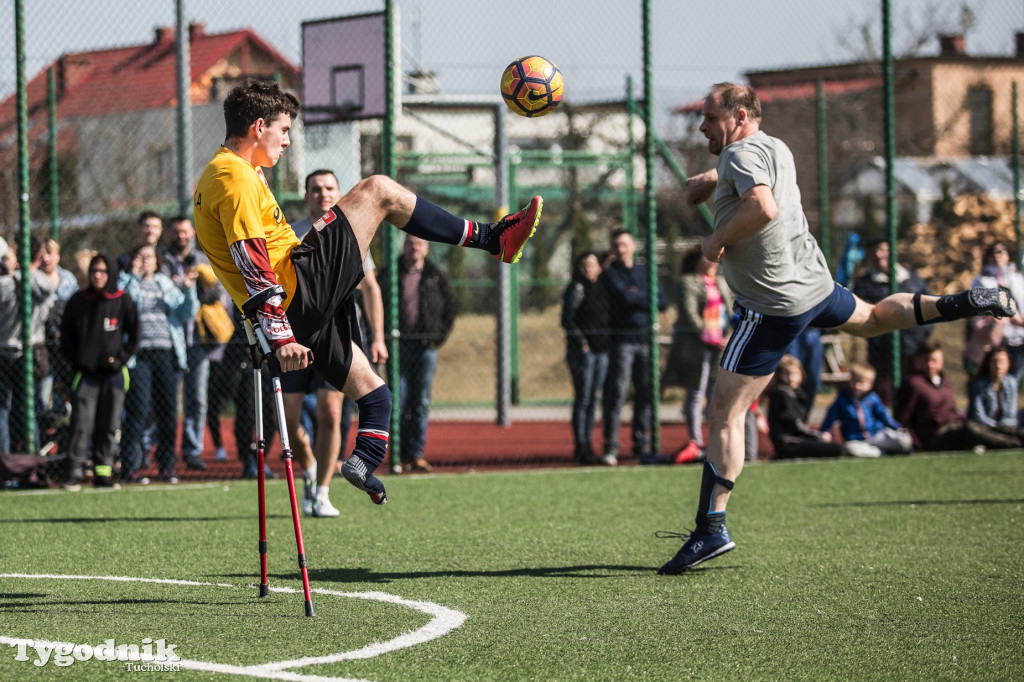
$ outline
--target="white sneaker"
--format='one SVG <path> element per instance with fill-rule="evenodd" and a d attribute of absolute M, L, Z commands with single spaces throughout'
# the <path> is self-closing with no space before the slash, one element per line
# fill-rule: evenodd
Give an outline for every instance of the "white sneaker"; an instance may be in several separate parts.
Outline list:
<path fill-rule="evenodd" d="M 852 440 L 843 443 L 843 450 L 849 455 L 860 458 L 876 458 L 881 457 L 882 453 L 880 448 L 864 441 Z"/>
<path fill-rule="evenodd" d="M 330 501 L 327 492 L 323 491 L 318 493 L 313 504 L 312 513 L 314 517 L 335 517 L 340 516 L 340 511 L 333 506 Z"/>
<path fill-rule="evenodd" d="M 225 448 L 222 446 L 217 448 L 215 455 L 215 461 L 222 462 L 228 460 L 228 455 Z"/>
<path fill-rule="evenodd" d="M 617 456 L 613 454 L 607 454 L 601 457 L 601 461 L 604 465 L 609 466 L 617 466 L 618 463 Z"/>

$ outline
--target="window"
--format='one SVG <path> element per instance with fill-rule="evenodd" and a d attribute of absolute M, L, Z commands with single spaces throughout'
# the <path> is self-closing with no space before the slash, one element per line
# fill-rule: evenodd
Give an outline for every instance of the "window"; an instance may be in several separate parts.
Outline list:
<path fill-rule="evenodd" d="M 975 156 L 992 155 L 994 151 L 993 138 L 993 123 L 992 90 L 986 85 L 977 85 L 970 88 L 967 93 L 967 107 L 969 118 L 969 153 Z"/>

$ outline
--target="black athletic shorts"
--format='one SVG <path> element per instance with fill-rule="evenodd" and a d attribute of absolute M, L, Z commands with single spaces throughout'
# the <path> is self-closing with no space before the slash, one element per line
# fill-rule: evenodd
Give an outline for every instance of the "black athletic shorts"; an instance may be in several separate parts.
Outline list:
<path fill-rule="evenodd" d="M 304 394 L 314 392 L 321 388 L 334 388 L 316 371 L 311 366 L 304 369 L 281 373 L 281 384 L 283 393 L 299 393 Z"/>
<path fill-rule="evenodd" d="M 322 377 L 339 390 L 343 387 L 352 363 L 352 343 L 361 344 L 353 293 L 364 277 L 363 261 L 356 238 L 346 217 L 336 206 L 324 218 L 332 216 L 322 230 L 317 228 L 318 220 L 291 254 L 297 277 L 296 292 L 286 312 L 297 341 L 310 348 L 313 354 L 313 366 Z"/>

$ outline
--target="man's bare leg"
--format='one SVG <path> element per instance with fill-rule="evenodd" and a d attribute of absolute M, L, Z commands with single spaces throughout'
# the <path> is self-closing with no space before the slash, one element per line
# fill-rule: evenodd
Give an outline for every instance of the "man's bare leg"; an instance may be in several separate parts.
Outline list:
<path fill-rule="evenodd" d="M 400 229 L 408 223 L 416 204 L 416 195 L 412 192 L 387 176 L 375 175 L 363 179 L 352 188 L 337 204 L 350 223 L 359 245 L 361 254 L 365 256 L 371 242 L 381 223 L 386 221 Z"/>
<path fill-rule="evenodd" d="M 976 288 L 959 294 L 940 296 L 900 293 L 891 295 L 873 305 L 856 298 L 856 308 L 848 321 L 839 327 L 843 331 L 859 337 L 871 337 L 923 324 L 959 319 L 979 315 L 989 314 L 999 317 L 1011 317 L 1018 314 L 1016 304 L 1007 290 Z"/>
<path fill-rule="evenodd" d="M 856 297 L 856 308 L 848 321 L 838 328 L 853 335 L 866 338 L 880 335 L 896 330 L 909 328 L 917 325 L 913 301 L 913 294 L 905 293 L 898 293 L 885 298 L 873 305 Z M 939 297 L 921 295 L 920 300 L 920 308 L 923 319 L 929 321 L 940 317 L 936 305 Z"/>
<path fill-rule="evenodd" d="M 742 375 L 720 368 L 708 412 L 709 432 L 707 459 L 720 477 L 735 482 L 742 470 L 745 459 L 745 424 L 746 414 L 752 404 L 767 386 L 773 375 L 754 377 Z M 731 490 L 722 485 L 715 485 L 709 512 L 725 512 Z"/>
<path fill-rule="evenodd" d="M 334 388 L 318 388 L 317 393 L 317 405 L 316 414 L 317 426 L 313 449 L 317 465 L 317 483 L 312 511 L 313 515 L 319 517 L 339 517 L 340 513 L 331 503 L 329 497 L 330 485 L 334 472 L 340 446 L 340 423 L 343 394 Z"/>
<path fill-rule="evenodd" d="M 318 467 L 318 484 L 327 488 L 331 481 L 340 449 L 342 445 L 340 423 L 344 395 L 339 390 L 320 388 L 317 393 L 317 435 L 313 448 Z"/>
<path fill-rule="evenodd" d="M 658 574 L 676 575 L 704 562 L 736 547 L 725 526 L 725 513 L 731 490 L 744 465 L 745 417 L 751 405 L 767 386 L 772 375 L 751 377 L 720 369 L 709 407 L 709 437 L 694 531 L 686 537 L 686 542 L 673 558 L 659 569 Z"/>
<path fill-rule="evenodd" d="M 414 236 L 430 241 L 485 250 L 501 261 L 513 263 L 518 261 L 527 240 L 534 234 L 540 215 L 543 201 L 540 197 L 534 197 L 526 208 L 493 224 L 468 221 L 454 215 L 416 195 L 387 176 L 375 175 L 362 180 L 338 202 L 337 206 L 347 218 L 356 237 L 362 255 L 364 256 L 380 224 L 385 221 Z"/>
<path fill-rule="evenodd" d="M 309 435 L 301 425 L 301 415 L 304 397 L 303 393 L 284 393 L 283 398 L 288 435 L 295 460 L 305 473 L 305 492 L 302 500 L 303 512 L 308 515 L 312 513 L 313 491 L 315 487 L 316 475 L 316 462 L 310 443 Z"/>

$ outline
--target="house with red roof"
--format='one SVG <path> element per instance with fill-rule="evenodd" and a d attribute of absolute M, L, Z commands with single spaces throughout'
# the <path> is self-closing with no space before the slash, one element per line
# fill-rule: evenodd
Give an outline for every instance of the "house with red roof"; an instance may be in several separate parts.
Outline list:
<path fill-rule="evenodd" d="M 65 54 L 30 80 L 27 87 L 28 120 L 33 214 L 40 215 L 50 205 L 44 186 L 49 145 L 48 100 L 48 70 L 54 69 L 56 94 L 58 166 L 61 170 L 61 215 L 126 213 L 176 199 L 176 110 L 177 104 L 176 47 L 174 27 L 158 27 L 150 43 Z M 300 69 L 250 29 L 213 34 L 206 33 L 203 24 L 194 23 L 189 26 L 193 147 L 192 177 L 196 179 L 225 136 L 221 101 L 243 77 L 279 78 L 283 88 L 298 92 L 301 84 Z M 0 104 L 0 207 L 0 230 L 9 232 L 17 222 L 17 124 L 16 95 L 12 95 Z M 295 166 L 283 167 L 287 183 L 295 183 Z"/>

